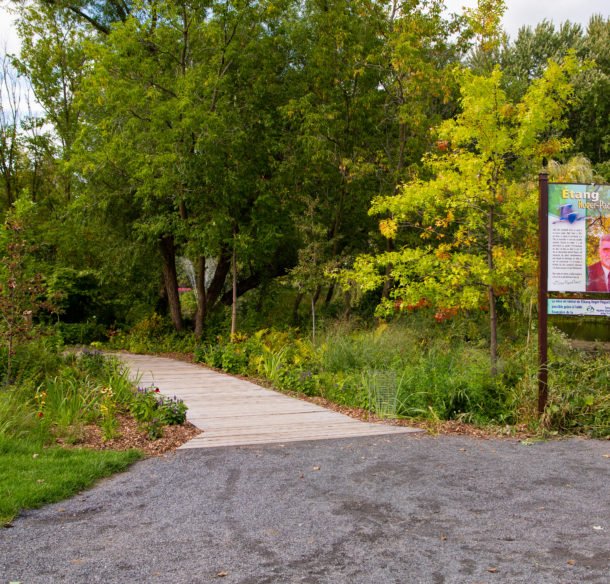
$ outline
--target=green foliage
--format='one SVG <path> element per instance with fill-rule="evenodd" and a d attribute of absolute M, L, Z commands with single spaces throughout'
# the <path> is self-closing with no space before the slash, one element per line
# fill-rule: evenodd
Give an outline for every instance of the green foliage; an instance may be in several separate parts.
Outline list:
<path fill-rule="evenodd" d="M 524 183 L 540 166 L 541 156 L 559 152 L 566 144 L 553 133 L 566 125 L 562 114 L 574 91 L 568 80 L 577 68 L 574 58 L 567 58 L 562 66 L 551 62 L 541 79 L 531 84 L 520 103 L 511 103 L 501 86 L 502 74 L 498 67 L 486 78 L 463 69 L 455 72 L 460 82 L 462 111 L 456 118 L 442 123 L 438 130 L 437 151 L 429 153 L 423 160 L 432 178 L 416 178 L 405 184 L 397 194 L 375 199 L 370 214 L 388 214 L 390 218 L 379 223 L 382 233 L 390 240 L 396 239 L 400 225 L 419 235 L 419 242 L 375 256 L 361 256 L 356 260 L 354 269 L 343 272 L 344 283 L 358 282 L 366 291 L 379 287 L 386 277 L 379 268 L 389 269 L 394 285 L 391 296 L 384 299 L 378 308 L 378 315 L 388 316 L 395 311 L 426 302 L 436 308 L 439 321 L 459 310 L 489 310 L 491 369 L 495 371 L 497 355 L 497 298 L 520 295 L 525 284 L 534 277 L 536 268 L 534 241 L 536 198 L 534 189 Z"/>
<path fill-rule="evenodd" d="M 81 322 L 99 313 L 100 282 L 97 273 L 91 269 L 85 270 L 78 270 L 71 268 L 64 267 L 56 270 L 47 281 L 47 292 L 49 296 L 56 299 L 55 303 L 61 318 L 64 322 L 73 323 Z"/>
<path fill-rule="evenodd" d="M 186 422 L 186 414 L 187 408 L 183 401 L 175 397 L 169 398 L 160 394 L 159 389 L 155 387 L 145 388 L 138 387 L 135 392 L 130 402 L 129 409 L 134 418 L 141 423 L 141 428 L 147 431 L 148 440 L 155 440 L 163 436 L 163 425 L 178 425 Z"/>
<path fill-rule="evenodd" d="M 126 332 L 113 330 L 109 331 L 109 348 L 117 350 L 122 349 L 134 352 L 144 353 L 159 352 L 185 352 L 190 350 L 195 342 L 192 333 L 179 333 L 174 330 L 171 321 L 153 312 L 152 314 L 139 321 Z"/>
<path fill-rule="evenodd" d="M 533 429 L 543 433 L 561 434 L 568 433 L 584 434 L 596 438 L 610 437 L 610 403 L 607 390 L 610 380 L 610 355 L 604 352 L 588 353 L 572 349 L 568 339 L 563 333 L 551 328 L 549 332 L 549 396 L 547 406 L 542 417 L 537 418 L 536 403 L 538 389 L 537 376 L 537 357 L 534 347 L 514 352 L 509 362 L 510 369 L 505 372 L 506 382 L 510 390 L 508 407 L 517 412 L 520 422 L 527 424 Z"/>
<path fill-rule="evenodd" d="M 38 335 L 34 325 L 34 317 L 38 311 L 52 309 L 52 305 L 43 300 L 44 288 L 41 274 L 31 274 L 28 269 L 28 259 L 33 250 L 24 237 L 24 226 L 21 216 L 26 213 L 29 206 L 27 202 L 19 201 L 15 212 L 10 213 L 6 219 L 0 237 L 0 333 L 2 344 L 6 349 L 6 372 L 5 383 L 7 387 L 11 382 L 11 369 L 13 356 L 19 344 Z"/>
<path fill-rule="evenodd" d="M 506 426 L 523 425 L 540 432 L 571 432 L 606 437 L 610 432 L 610 413 L 606 388 L 610 374 L 610 359 L 605 355 L 584 356 L 570 348 L 563 336 L 553 333 L 550 338 L 552 366 L 550 372 L 551 394 L 545 416 L 539 421 L 536 414 L 537 392 L 535 346 L 529 345 L 523 348 L 524 339 L 516 338 L 514 343 L 501 346 L 498 375 L 492 376 L 489 370 L 485 342 L 482 336 L 483 320 L 454 316 L 440 321 L 425 307 L 409 318 L 367 330 L 338 327 L 325 331 L 322 344 L 316 349 L 294 332 L 264 329 L 237 343 L 222 342 L 197 347 L 194 360 L 234 373 L 262 377 L 278 389 L 309 395 L 320 395 L 340 405 L 368 409 L 377 414 L 384 414 L 387 405 L 375 396 L 375 385 L 371 381 L 380 371 L 395 379 L 394 393 L 397 417 L 460 421 L 484 425 Z M 586 376 L 587 384 L 578 384 L 579 376 Z"/>
<path fill-rule="evenodd" d="M 0 391 L 0 440 L 25 439 L 42 447 L 58 440 L 67 443 L 77 443 L 81 437 L 84 424 L 98 423 L 104 433 L 104 439 L 109 440 L 118 437 L 118 414 L 128 411 L 140 422 L 150 441 L 162 436 L 164 426 L 185 423 L 187 407 L 181 400 L 160 395 L 154 388 L 134 390 L 134 385 L 129 372 L 117 359 L 104 355 L 98 351 L 85 350 L 80 353 L 61 356 L 57 351 L 55 359 L 46 359 L 43 372 L 33 362 L 17 360 L 22 374 L 22 381 L 8 390 Z M 42 375 L 43 382 L 37 384 Z"/>
<path fill-rule="evenodd" d="M 62 346 L 56 346 L 54 337 L 50 336 L 27 342 L 16 349 L 12 359 L 11 377 L 13 384 L 18 387 L 36 387 L 45 381 L 47 375 L 56 373 L 61 366 L 62 358 L 57 350 Z M 8 360 L 7 348 L 0 349 L 0 374 L 6 376 Z"/>
<path fill-rule="evenodd" d="M 35 413 L 24 398 L 21 392 L 13 390 L 14 391 L 0 391 L 0 440 L 6 436 L 11 436 L 17 439 L 25 438 L 36 432 L 38 425 L 38 421 L 35 417 Z"/>

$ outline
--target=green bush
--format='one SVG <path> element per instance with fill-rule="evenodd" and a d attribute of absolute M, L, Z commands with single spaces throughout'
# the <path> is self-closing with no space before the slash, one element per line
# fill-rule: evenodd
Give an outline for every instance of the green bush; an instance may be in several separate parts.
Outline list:
<path fill-rule="evenodd" d="M 61 335 L 63 342 L 67 345 L 88 345 L 93 342 L 104 342 L 108 340 L 108 328 L 104 325 L 91 320 L 86 322 L 72 323 L 58 322 L 56 329 Z"/>
<path fill-rule="evenodd" d="M 109 332 L 109 345 L 111 349 L 119 350 L 121 349 L 139 353 L 190 352 L 195 343 L 194 335 L 190 332 L 176 333 L 170 320 L 154 313 L 143 319 L 126 332 L 121 330 Z"/>
<path fill-rule="evenodd" d="M 282 367 L 278 372 L 276 385 L 280 388 L 311 396 L 319 395 L 318 376 L 310 369 L 299 369 L 291 367 Z"/>
<path fill-rule="evenodd" d="M 56 374 L 64 361 L 60 353 L 61 343 L 57 346 L 55 337 L 49 335 L 17 346 L 12 357 L 10 385 L 24 385 L 35 386 L 43 382 L 48 375 Z M 7 348 L 3 346 L 0 350 L 0 377 L 6 384 L 7 360 Z"/>
<path fill-rule="evenodd" d="M 204 363 L 213 368 L 221 368 L 222 364 L 222 358 L 224 349 L 222 343 L 216 343 L 212 344 L 206 344 L 196 347 L 194 354 L 194 361 Z"/>
<path fill-rule="evenodd" d="M 136 420 L 142 424 L 142 428 L 146 430 L 149 439 L 153 440 L 162 437 L 163 425 L 178 425 L 186 422 L 186 414 L 187 408 L 183 401 L 175 397 L 171 398 L 161 395 L 158 388 L 154 387 L 146 388 L 138 387 L 132 397 L 129 407 L 131 413 Z"/>
<path fill-rule="evenodd" d="M 53 298 L 62 320 L 68 323 L 79 323 L 94 317 L 99 311 L 101 304 L 101 297 L 102 289 L 99 276 L 94 270 L 78 270 L 66 267 L 62 267 L 55 270 L 47 282 L 49 297 Z"/>

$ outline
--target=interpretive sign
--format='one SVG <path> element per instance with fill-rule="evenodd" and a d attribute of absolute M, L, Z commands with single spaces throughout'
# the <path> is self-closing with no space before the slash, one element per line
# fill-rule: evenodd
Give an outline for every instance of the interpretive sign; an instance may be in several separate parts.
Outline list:
<path fill-rule="evenodd" d="M 589 185 L 579 184 L 548 183 L 548 291 L 561 292 L 585 292 L 610 293 L 610 185 L 593 184 Z"/>
<path fill-rule="evenodd" d="M 568 315 L 591 316 L 610 316 L 610 301 L 600 300 L 576 299 L 548 299 L 548 315 Z"/>
<path fill-rule="evenodd" d="M 548 173 L 539 173 L 539 248 L 540 252 L 538 298 L 538 411 L 540 415 L 544 413 L 548 397 L 548 340 L 547 336 L 548 314 L 610 316 L 610 184 L 578 184 L 548 183 Z M 597 293 L 606 295 L 599 300 L 581 299 L 548 299 L 548 292 Z"/>

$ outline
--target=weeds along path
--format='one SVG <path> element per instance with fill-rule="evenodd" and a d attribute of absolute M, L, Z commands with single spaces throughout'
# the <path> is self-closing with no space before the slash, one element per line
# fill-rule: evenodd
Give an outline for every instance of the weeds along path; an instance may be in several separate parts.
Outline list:
<path fill-rule="evenodd" d="M 277 443 L 420 432 L 416 429 L 361 422 L 339 413 L 264 388 L 252 383 L 199 366 L 167 358 L 128 354 L 117 354 L 130 367 L 134 378 L 139 377 L 140 386 L 156 385 L 164 395 L 178 397 L 184 401 L 188 407 L 187 420 L 205 432 L 180 448 L 203 448 Z"/>

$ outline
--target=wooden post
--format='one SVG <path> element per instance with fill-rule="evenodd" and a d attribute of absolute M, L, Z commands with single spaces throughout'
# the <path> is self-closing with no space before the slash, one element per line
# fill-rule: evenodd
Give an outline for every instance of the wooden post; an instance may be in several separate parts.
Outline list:
<path fill-rule="evenodd" d="M 539 173 L 539 269 L 538 312 L 538 414 L 543 415 L 548 397 L 548 356 L 547 333 L 547 320 L 548 308 L 547 304 L 548 292 L 548 173 Z"/>

